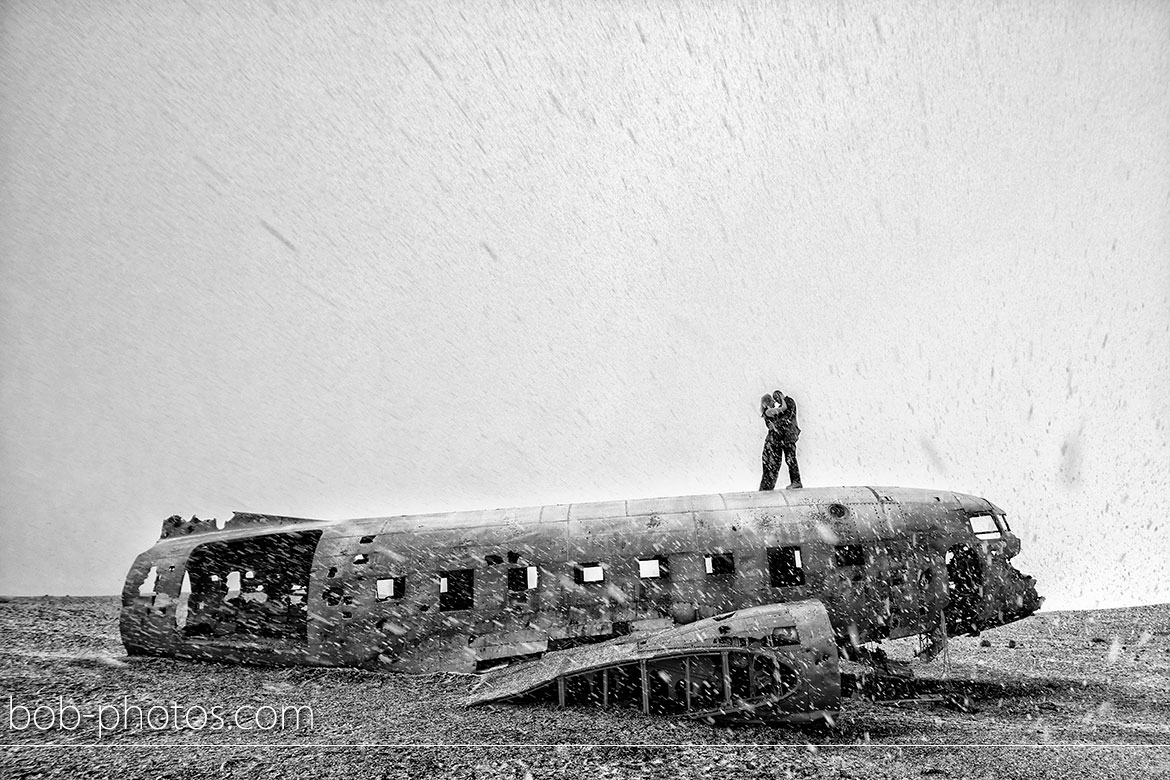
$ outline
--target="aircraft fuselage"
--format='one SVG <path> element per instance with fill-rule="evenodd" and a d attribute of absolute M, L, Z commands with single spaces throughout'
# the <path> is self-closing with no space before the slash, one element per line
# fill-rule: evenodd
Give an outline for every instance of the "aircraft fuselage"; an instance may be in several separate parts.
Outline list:
<path fill-rule="evenodd" d="M 748 607 L 811 600 L 823 602 L 840 647 L 919 634 L 975 632 L 1027 616 L 1041 604 L 1033 582 L 1009 564 L 1020 546 L 999 509 L 983 499 L 953 492 L 897 488 L 845 487 L 689 496 L 414 516 L 325 521 L 237 513 L 223 528 L 173 519 L 164 525 L 164 538 L 136 559 L 126 579 L 121 620 L 122 640 L 130 653 L 252 663 L 374 667 L 415 671 L 470 671 L 578 644 L 643 631 L 660 630 Z"/>

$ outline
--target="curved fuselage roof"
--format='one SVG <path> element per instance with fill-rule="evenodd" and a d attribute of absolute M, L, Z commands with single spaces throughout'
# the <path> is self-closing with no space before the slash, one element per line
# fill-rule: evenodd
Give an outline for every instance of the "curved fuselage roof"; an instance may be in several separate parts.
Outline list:
<path fill-rule="evenodd" d="M 209 530 L 198 534 L 199 543 L 213 539 L 229 539 L 279 531 L 293 525 L 302 530 L 321 530 L 329 535 L 350 536 L 471 530 L 521 526 L 594 525 L 602 521 L 731 512 L 771 512 L 776 523 L 795 522 L 808 517 L 808 513 L 831 506 L 898 505 L 911 510 L 916 505 L 924 506 L 924 516 L 937 514 L 925 508 L 959 510 L 972 514 L 981 512 L 1004 513 L 987 499 L 952 491 L 915 488 L 857 486 L 809 488 L 787 491 L 759 491 L 632 499 L 609 501 L 331 520 L 310 519 L 266 514 L 238 513 L 220 530 Z M 177 535 L 160 541 L 160 545 L 177 542 L 187 537 Z M 912 519 L 914 511 L 900 515 Z"/>

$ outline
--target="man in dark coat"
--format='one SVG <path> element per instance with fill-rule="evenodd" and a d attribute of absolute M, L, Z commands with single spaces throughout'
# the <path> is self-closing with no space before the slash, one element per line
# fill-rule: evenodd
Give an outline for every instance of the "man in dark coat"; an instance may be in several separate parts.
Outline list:
<path fill-rule="evenodd" d="M 780 466 L 783 461 L 787 461 L 790 480 L 789 489 L 797 489 L 802 487 L 796 452 L 796 446 L 800 431 L 797 421 L 796 403 L 793 399 L 784 395 L 779 389 L 761 398 L 761 414 L 767 426 L 768 431 L 762 455 L 763 472 L 759 490 L 763 491 L 774 489 Z"/>

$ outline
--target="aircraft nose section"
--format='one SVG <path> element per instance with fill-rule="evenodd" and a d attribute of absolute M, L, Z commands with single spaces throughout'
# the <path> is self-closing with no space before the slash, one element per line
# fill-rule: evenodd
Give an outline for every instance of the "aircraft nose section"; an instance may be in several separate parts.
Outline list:
<path fill-rule="evenodd" d="M 980 628 L 992 628 L 1025 618 L 1035 613 L 1043 603 L 1043 599 L 1037 591 L 1035 579 L 1019 571 L 1007 561 L 998 561 L 998 565 L 989 566 L 985 586 L 985 596 L 984 619 Z"/>
<path fill-rule="evenodd" d="M 1029 616 L 1037 611 L 1041 606 L 1044 600 L 1037 591 L 1035 578 L 1021 573 L 1009 564 L 1007 567 L 1014 576 L 1013 581 L 1008 584 L 1005 590 L 1005 599 L 1004 610 L 1006 622 Z"/>
<path fill-rule="evenodd" d="M 1037 591 L 1035 579 L 1020 572 L 1005 557 L 990 550 L 981 551 L 965 546 L 954 549 L 948 563 L 948 588 L 949 600 L 945 611 L 949 635 L 971 634 L 1028 617 L 1039 609 L 1043 601 Z"/>

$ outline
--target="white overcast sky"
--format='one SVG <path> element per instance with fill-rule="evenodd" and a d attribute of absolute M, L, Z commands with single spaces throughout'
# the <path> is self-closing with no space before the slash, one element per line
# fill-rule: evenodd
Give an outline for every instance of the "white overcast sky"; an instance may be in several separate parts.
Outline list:
<path fill-rule="evenodd" d="M 759 394 L 780 387 L 800 402 L 805 485 L 876 484 L 943 487 L 983 495 L 1006 508 L 1024 543 L 1018 566 L 1037 577 L 1051 608 L 1170 601 L 1170 5 L 1160 1 L 907 4 L 671 2 L 465 3 L 101 2 L 21 0 L 0 9 L 0 347 L 0 593 L 115 593 L 133 556 L 153 544 L 163 517 L 251 510 L 328 518 L 751 489 L 759 483 Z"/>

